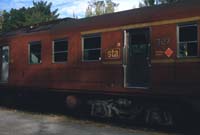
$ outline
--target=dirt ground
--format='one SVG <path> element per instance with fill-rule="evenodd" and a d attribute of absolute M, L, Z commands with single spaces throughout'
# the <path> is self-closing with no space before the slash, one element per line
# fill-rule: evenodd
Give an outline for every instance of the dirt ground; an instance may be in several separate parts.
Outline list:
<path fill-rule="evenodd" d="M 180 135 L 177 133 L 167 133 L 155 131 L 148 130 L 146 129 L 142 130 L 138 130 L 109 125 L 109 124 L 95 122 L 93 121 L 84 120 L 80 120 L 70 117 L 63 115 L 55 115 L 45 114 L 33 113 L 21 111 L 13 110 L 15 109 L 0 108 L 0 135 Z"/>

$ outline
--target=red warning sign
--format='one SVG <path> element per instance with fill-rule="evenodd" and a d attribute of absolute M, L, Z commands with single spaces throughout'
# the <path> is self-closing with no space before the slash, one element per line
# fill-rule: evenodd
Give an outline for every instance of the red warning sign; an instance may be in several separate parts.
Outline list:
<path fill-rule="evenodd" d="M 165 55 L 168 57 L 171 57 L 173 53 L 173 50 L 169 48 L 165 51 Z"/>

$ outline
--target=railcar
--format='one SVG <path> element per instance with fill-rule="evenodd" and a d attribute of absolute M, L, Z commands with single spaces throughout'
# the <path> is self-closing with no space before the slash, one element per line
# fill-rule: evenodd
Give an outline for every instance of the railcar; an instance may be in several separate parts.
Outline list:
<path fill-rule="evenodd" d="M 83 102 L 90 105 L 90 112 L 92 116 L 109 117 L 118 117 L 132 119 L 136 118 L 142 114 L 145 122 L 150 123 L 157 123 L 165 125 L 172 125 L 172 117 L 169 111 L 171 107 L 174 109 L 181 106 L 186 108 L 186 104 L 195 109 L 200 111 L 200 46 L 199 42 L 200 20 L 200 0 L 184 0 L 171 4 L 166 4 L 157 6 L 141 8 L 98 16 L 80 19 L 67 18 L 22 28 L 1 34 L 0 41 L 0 66 L 0 85 L 1 91 L 13 91 L 30 93 L 33 92 L 45 92 L 60 93 L 64 95 L 67 106 L 72 109 L 80 106 Z"/>

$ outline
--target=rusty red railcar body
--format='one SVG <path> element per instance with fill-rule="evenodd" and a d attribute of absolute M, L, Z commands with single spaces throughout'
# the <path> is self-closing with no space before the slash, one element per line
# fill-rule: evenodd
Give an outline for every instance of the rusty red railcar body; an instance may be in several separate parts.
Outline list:
<path fill-rule="evenodd" d="M 100 94 L 123 95 L 133 96 L 137 95 L 154 96 L 165 96 L 179 98 L 195 97 L 200 98 L 200 45 L 199 41 L 200 37 L 200 0 L 184 0 L 184 1 L 171 4 L 167 4 L 151 7 L 147 7 L 81 19 L 76 19 L 68 18 L 46 23 L 18 29 L 2 34 L 0 38 L 1 56 L 1 64 L 0 69 L 1 79 L 0 88 L 6 88 L 4 87 L 23 89 L 27 91 L 32 90 L 63 92 L 67 93 Z"/>

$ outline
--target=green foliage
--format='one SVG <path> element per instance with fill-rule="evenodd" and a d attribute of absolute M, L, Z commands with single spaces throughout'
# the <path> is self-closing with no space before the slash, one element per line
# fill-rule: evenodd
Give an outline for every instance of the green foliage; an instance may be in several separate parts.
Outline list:
<path fill-rule="evenodd" d="M 159 4 L 164 4 L 176 2 L 179 0 L 143 0 L 143 2 L 141 3 L 139 3 L 139 7 L 151 6 Z"/>
<path fill-rule="evenodd" d="M 2 30 L 3 20 L 3 11 L 0 11 L 0 32 Z"/>
<path fill-rule="evenodd" d="M 24 25 L 25 19 L 25 13 L 26 9 L 24 8 L 22 8 L 18 10 L 16 9 L 11 9 L 11 11 L 9 12 L 4 11 L 3 16 L 4 21 L 3 22 L 3 26 L 2 24 L 3 31 L 9 31 L 13 29 L 17 29 L 16 28 L 24 26 L 23 23 Z"/>
<path fill-rule="evenodd" d="M 32 8 L 28 8 L 27 10 L 27 14 L 25 15 L 26 21 L 26 25 L 36 24 L 37 23 L 46 22 L 57 19 L 59 15 L 55 13 L 57 13 L 58 9 L 57 9 L 51 12 L 51 9 L 52 3 L 47 4 L 49 3 L 42 1 L 38 2 L 34 2 L 33 0 L 33 6 Z"/>
<path fill-rule="evenodd" d="M 86 10 L 85 16 L 88 17 L 92 16 L 96 16 L 108 13 L 112 13 L 114 12 L 116 7 L 118 7 L 119 4 L 116 3 L 111 0 L 104 0 L 100 1 L 96 0 L 92 0 L 88 2 L 89 4 Z"/>
<path fill-rule="evenodd" d="M 110 0 L 106 0 L 106 5 L 107 5 L 105 9 L 105 13 L 112 13 L 116 10 L 114 9 L 120 5 L 116 3 L 115 3 Z"/>
<path fill-rule="evenodd" d="M 33 7 L 29 8 L 25 8 L 25 7 L 18 9 L 11 9 L 10 12 L 6 12 L 6 10 L 3 14 L 3 25 L 2 30 L 5 31 L 9 31 L 17 28 L 22 27 L 29 25 L 38 24 L 36 23 L 46 22 L 57 19 L 59 15 L 58 13 L 57 15 L 57 9 L 53 11 L 51 11 L 51 9 L 52 3 L 48 3 L 43 1 L 35 2 L 33 0 Z"/>
<path fill-rule="evenodd" d="M 139 7 L 152 6 L 156 4 L 155 2 L 157 1 L 154 0 L 143 0 L 143 3 L 139 3 Z"/>
<path fill-rule="evenodd" d="M 163 4 L 176 2 L 179 0 L 160 0 L 160 3 Z"/>

